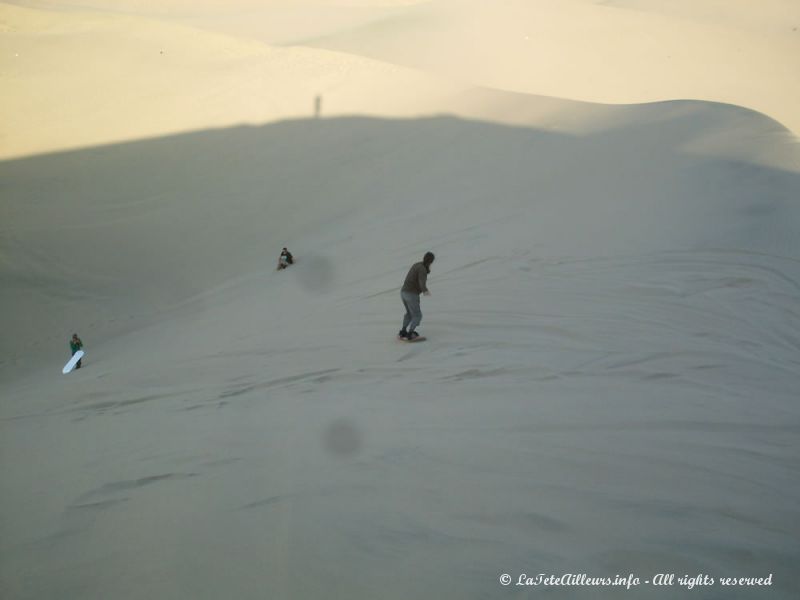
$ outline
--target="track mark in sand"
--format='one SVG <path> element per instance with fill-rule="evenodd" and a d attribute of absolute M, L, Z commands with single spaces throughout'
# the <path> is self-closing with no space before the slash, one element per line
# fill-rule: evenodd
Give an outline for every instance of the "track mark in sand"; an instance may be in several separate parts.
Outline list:
<path fill-rule="evenodd" d="M 0 422 L 4 422 L 8 421 L 8 422 L 33 418 L 50 416 L 46 411 L 42 413 L 26 414 L 12 416 L 8 417 L 4 417 L 0 418 Z"/>
<path fill-rule="evenodd" d="M 290 494 L 282 494 L 273 496 L 260 500 L 249 503 L 240 507 L 240 509 L 247 509 L 256 508 L 264 506 L 276 504 L 283 501 L 290 499 L 294 495 Z"/>
<path fill-rule="evenodd" d="M 696 359 L 705 357 L 702 353 L 694 352 L 656 352 L 633 357 L 627 353 L 621 356 L 608 354 L 582 363 L 578 366 L 580 370 L 569 374 L 599 374 L 599 372 L 589 373 L 581 369 L 590 366 L 597 367 L 601 371 L 615 371 L 660 361 L 679 361 L 681 365 L 688 363 L 685 368 L 694 369 L 706 369 L 719 368 L 724 365 L 703 363 L 698 365 L 692 364 Z M 663 372 L 657 372 L 645 377 L 654 379 L 679 376 L 678 374 Z"/>
<path fill-rule="evenodd" d="M 250 502 L 239 507 L 238 510 L 251 509 L 278 504 L 285 501 L 294 500 L 302 501 L 304 499 L 314 501 L 319 498 L 332 496 L 342 493 L 349 497 L 354 492 L 375 493 L 376 486 L 363 484 L 348 484 L 331 487 L 284 494 L 278 494 Z"/>
<path fill-rule="evenodd" d="M 536 381 L 542 382 L 547 381 L 552 381 L 556 380 L 561 379 L 561 376 L 557 374 L 547 374 L 549 375 L 537 376 L 532 377 L 533 380 Z"/>
<path fill-rule="evenodd" d="M 323 377 L 340 371 L 340 368 L 308 372 L 292 376 L 279 378 L 271 380 L 258 384 L 254 384 L 236 387 L 227 391 L 223 392 L 219 395 L 220 399 L 242 395 L 258 389 L 264 389 L 285 384 L 289 384 L 300 381 L 309 380 L 323 381 L 330 378 L 322 379 Z"/>
<path fill-rule="evenodd" d="M 435 460 L 430 454 L 425 452 L 419 446 L 390 448 L 371 459 L 377 462 L 390 465 L 411 465 L 426 461 L 430 462 Z"/>
<path fill-rule="evenodd" d="M 137 489 L 160 481 L 185 479 L 197 476 L 197 473 L 167 473 L 130 480 L 123 480 L 115 482 L 106 483 L 99 487 L 84 494 L 78 498 L 78 505 L 83 504 L 90 500 L 99 496 L 102 497 L 122 491 Z"/>
<path fill-rule="evenodd" d="M 90 502 L 81 502 L 67 506 L 63 511 L 62 526 L 56 531 L 34 542 L 36 546 L 40 545 L 50 548 L 72 537 L 90 530 L 103 511 L 128 501 L 129 497 L 122 497 Z"/>
<path fill-rule="evenodd" d="M 120 401 L 110 401 L 97 403 L 89 405 L 80 406 L 74 409 L 78 411 L 89 410 L 101 411 L 107 409 L 116 408 L 143 403 L 166 397 L 166 395 L 151 395 L 143 397 Z"/>
<path fill-rule="evenodd" d="M 226 458 L 209 461 L 201 464 L 202 466 L 211 467 L 224 466 L 238 462 L 243 459 L 236 457 L 232 457 L 230 458 Z"/>
<path fill-rule="evenodd" d="M 608 431 L 629 433 L 644 432 L 677 432 L 726 433 L 732 434 L 741 433 L 764 433 L 775 434 L 780 433 L 795 434 L 800 432 L 800 425 L 792 424 L 771 424 L 682 421 L 673 419 L 660 421 L 629 421 L 617 423 L 599 424 L 549 424 L 515 425 L 503 429 L 505 431 L 521 433 L 554 434 L 581 432 L 595 432 Z"/>
<path fill-rule="evenodd" d="M 393 286 L 393 288 L 379 292 L 368 295 L 361 298 L 362 300 L 366 300 L 391 293 L 398 292 L 399 295 L 399 288 Z"/>
<path fill-rule="evenodd" d="M 64 539 L 87 531 L 91 528 L 101 512 L 128 501 L 129 497 L 115 497 L 116 493 L 137 489 L 160 481 L 182 479 L 196 476 L 198 473 L 167 473 L 130 480 L 124 480 L 107 483 L 83 494 L 64 510 L 64 527 L 39 542 L 56 543 Z"/>
<path fill-rule="evenodd" d="M 508 527 L 518 531 L 531 530 L 536 531 L 557 532 L 565 532 L 571 529 L 568 523 L 550 517 L 539 513 L 529 512 L 525 513 L 517 513 L 506 515 L 470 514 L 458 515 L 458 518 L 474 522 L 495 526 Z"/>
<path fill-rule="evenodd" d="M 0 421 L 7 421 L 54 415 L 62 415 L 72 413 L 84 413 L 84 416 L 77 418 L 76 422 L 85 419 L 85 415 L 89 413 L 102 414 L 109 410 L 123 408 L 166 398 L 184 395 L 193 392 L 184 392 L 156 394 L 134 398 L 127 400 L 98 402 L 91 404 L 85 404 L 76 406 L 63 410 L 35 414 L 21 415 L 3 418 Z M 107 395 L 103 393 L 94 393 L 93 395 L 98 396 Z"/>
<path fill-rule="evenodd" d="M 654 373 L 646 375 L 643 378 L 646 380 L 653 380 L 668 379 L 672 378 L 679 377 L 679 375 L 675 373 L 657 372 L 659 373 Z"/>
<path fill-rule="evenodd" d="M 217 359 L 223 357 L 258 357 L 274 355 L 284 355 L 294 353 L 304 352 L 309 349 L 305 347 L 292 347 L 286 348 L 265 350 L 247 349 L 224 352 L 219 352 L 205 356 L 206 359 Z M 316 351 L 338 347 L 334 345 L 323 345 L 321 346 L 315 346 L 313 350 Z M 230 379 L 229 381 L 239 381 L 250 376 L 246 375 Z"/>
<path fill-rule="evenodd" d="M 451 269 L 441 274 L 446 275 L 473 267 L 490 261 L 497 260 L 499 257 L 488 257 L 465 264 Z"/>
<path fill-rule="evenodd" d="M 680 353 L 666 352 L 656 352 L 644 356 L 623 358 L 625 359 L 607 362 L 603 367 L 606 370 L 619 369 L 667 358 L 672 358 L 680 356 Z M 607 361 L 606 357 L 603 358 L 590 361 L 581 365 L 583 367 L 587 366 L 592 363 Z"/>
<path fill-rule="evenodd" d="M 68 507 L 68 510 L 102 510 L 124 502 L 128 502 L 128 498 L 119 498 L 117 499 L 113 499 L 72 505 Z"/>
<path fill-rule="evenodd" d="M 175 393 L 170 393 L 154 394 L 126 400 L 116 401 L 108 401 L 76 406 L 64 412 L 93 412 L 100 414 L 108 410 L 121 408 L 149 402 L 166 398 L 175 397 L 187 394 L 192 392 L 177 392 Z"/>
<path fill-rule="evenodd" d="M 470 369 L 448 376 L 441 378 L 446 381 L 460 381 L 468 379 L 477 379 L 505 374 L 510 371 L 502 368 L 487 370 L 476 369 Z"/>
<path fill-rule="evenodd" d="M 229 404 L 229 402 L 225 400 L 221 400 L 222 397 L 218 397 L 218 398 L 205 401 L 195 404 L 183 407 L 181 410 L 186 412 L 191 411 L 207 408 L 214 408 L 219 409 L 223 408 Z"/>

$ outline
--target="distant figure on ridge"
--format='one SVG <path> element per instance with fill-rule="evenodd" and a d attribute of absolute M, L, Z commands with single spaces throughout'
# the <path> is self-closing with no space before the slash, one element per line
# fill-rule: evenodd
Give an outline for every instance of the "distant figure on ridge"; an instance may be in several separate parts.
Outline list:
<path fill-rule="evenodd" d="M 83 344 L 81 340 L 75 332 L 70 341 L 71 354 L 74 355 L 83 348 Z M 75 368 L 77 369 L 81 368 L 82 359 L 77 362 Z"/>
<path fill-rule="evenodd" d="M 423 261 L 413 264 L 406 277 L 401 290 L 401 299 L 406 310 L 403 320 L 403 326 L 398 334 L 398 338 L 405 341 L 424 341 L 426 337 L 422 337 L 415 331 L 422 319 L 422 314 L 420 306 L 420 294 L 431 295 L 426 284 L 431 265 L 435 259 L 433 252 L 427 252 L 424 256 Z"/>
<path fill-rule="evenodd" d="M 281 252 L 279 259 L 278 266 L 278 270 L 284 269 L 293 264 L 293 257 L 286 247 L 284 247 Z"/>

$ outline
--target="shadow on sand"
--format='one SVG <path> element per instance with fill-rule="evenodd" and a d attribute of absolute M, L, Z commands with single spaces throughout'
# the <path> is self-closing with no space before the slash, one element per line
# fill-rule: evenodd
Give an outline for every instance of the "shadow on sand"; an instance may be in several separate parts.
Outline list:
<path fill-rule="evenodd" d="M 7 325 L 0 354 L 13 357 L 20 353 L 19 339 L 35 344 L 86 326 L 87 312 L 103 323 L 127 318 L 133 305 L 141 312 L 181 301 L 238 276 L 271 267 L 281 247 L 319 238 L 322 249 L 336 230 L 356 235 L 371 227 L 386 237 L 413 231 L 413 241 L 490 225 L 492 219 L 508 218 L 528 228 L 531 245 L 553 254 L 589 255 L 700 247 L 736 247 L 796 257 L 799 174 L 719 157 L 687 152 L 689 142 L 743 120 L 743 109 L 696 102 L 674 102 L 636 108 L 636 120 L 606 131 L 580 136 L 440 116 L 413 120 L 392 120 L 356 117 L 289 121 L 260 126 L 211 130 L 0 162 L 3 213 L 0 311 L 16 316 Z M 758 114 L 744 115 L 754 130 L 776 129 Z"/>

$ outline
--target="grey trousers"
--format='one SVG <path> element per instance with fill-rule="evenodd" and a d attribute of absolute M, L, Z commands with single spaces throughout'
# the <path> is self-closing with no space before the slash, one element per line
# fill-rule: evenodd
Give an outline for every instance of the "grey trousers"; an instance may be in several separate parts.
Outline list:
<path fill-rule="evenodd" d="M 415 330 L 422 320 L 422 314 L 420 306 L 420 295 L 414 293 L 401 291 L 401 299 L 406 310 L 406 314 L 404 316 L 402 330 L 410 332 Z"/>

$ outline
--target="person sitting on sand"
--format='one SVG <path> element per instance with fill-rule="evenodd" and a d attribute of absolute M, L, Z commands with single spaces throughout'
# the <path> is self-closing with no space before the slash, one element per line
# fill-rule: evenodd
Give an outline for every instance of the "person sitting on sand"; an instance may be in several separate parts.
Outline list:
<path fill-rule="evenodd" d="M 71 354 L 74 356 L 78 351 L 82 349 L 83 345 L 81 340 L 75 332 L 70 341 Z M 77 369 L 81 368 L 82 359 L 77 362 L 75 368 Z"/>
<path fill-rule="evenodd" d="M 278 271 L 286 268 L 293 263 L 293 257 L 286 247 L 284 247 L 281 252 L 278 265 Z"/>

